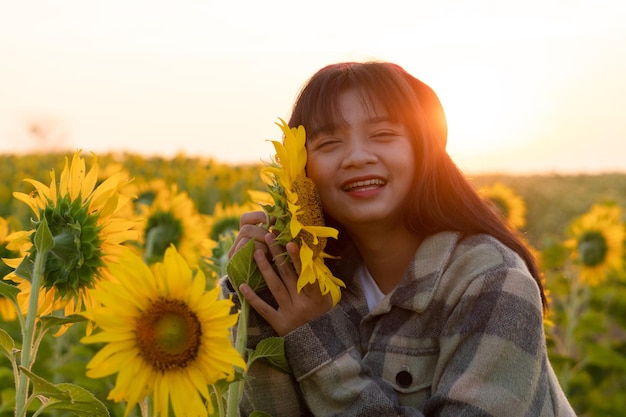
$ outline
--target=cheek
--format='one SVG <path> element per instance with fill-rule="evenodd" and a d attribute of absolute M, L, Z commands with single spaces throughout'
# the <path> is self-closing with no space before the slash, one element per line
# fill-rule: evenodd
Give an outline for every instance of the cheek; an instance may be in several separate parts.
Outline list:
<path fill-rule="evenodd" d="M 318 195 L 323 207 L 325 201 L 328 200 L 328 193 L 332 186 L 331 182 L 332 180 L 332 175 L 329 175 L 329 170 L 324 168 L 324 167 L 314 161 L 309 161 L 306 169 L 307 175 L 315 184 Z"/>
<path fill-rule="evenodd" d="M 323 175 L 324 171 L 324 167 L 320 160 L 316 158 L 309 157 L 307 162 L 306 169 L 306 175 L 315 183 L 318 188 L 326 181 Z"/>
<path fill-rule="evenodd" d="M 395 154 L 399 156 L 393 163 L 396 167 L 396 171 L 401 178 L 404 190 L 402 191 L 409 191 L 412 185 L 413 179 L 415 177 L 417 170 L 417 163 L 412 147 L 406 147 Z"/>

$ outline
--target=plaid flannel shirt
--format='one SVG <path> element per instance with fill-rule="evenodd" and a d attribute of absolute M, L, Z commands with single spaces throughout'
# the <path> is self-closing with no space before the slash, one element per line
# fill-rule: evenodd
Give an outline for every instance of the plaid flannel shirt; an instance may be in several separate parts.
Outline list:
<path fill-rule="evenodd" d="M 431 416 L 558 417 L 575 416 L 558 382 L 547 357 L 540 296 L 537 284 L 518 255 L 490 236 L 478 235 L 462 239 L 456 232 L 442 232 L 428 238 L 420 245 L 401 283 L 370 312 L 357 278 L 348 282 L 339 304 L 329 312 L 285 336 L 285 350 L 294 374 L 287 374 L 261 361 L 255 362 L 250 368 L 240 412 L 246 416 L 254 410 L 263 411 L 273 416 Z M 249 346 L 253 348 L 261 338 L 275 335 L 262 318 L 253 314 L 250 319 Z"/>

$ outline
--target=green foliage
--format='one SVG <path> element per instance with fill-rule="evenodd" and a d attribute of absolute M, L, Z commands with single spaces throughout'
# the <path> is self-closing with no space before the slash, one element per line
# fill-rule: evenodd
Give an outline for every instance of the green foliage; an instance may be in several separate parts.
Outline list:
<path fill-rule="evenodd" d="M 239 286 L 244 283 L 248 284 L 256 293 L 265 287 L 265 282 L 252 256 L 255 249 L 255 240 L 250 240 L 245 244 L 243 248 L 236 253 L 227 264 L 227 272 L 234 288 L 239 292 Z"/>

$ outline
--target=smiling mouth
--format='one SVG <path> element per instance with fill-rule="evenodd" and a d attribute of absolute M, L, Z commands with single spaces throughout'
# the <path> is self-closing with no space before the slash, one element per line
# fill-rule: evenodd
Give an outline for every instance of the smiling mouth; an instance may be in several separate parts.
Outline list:
<path fill-rule="evenodd" d="M 359 181 L 345 185 L 343 188 L 344 191 L 362 191 L 379 188 L 385 185 L 387 183 L 380 179 L 371 179 L 367 180 Z"/>

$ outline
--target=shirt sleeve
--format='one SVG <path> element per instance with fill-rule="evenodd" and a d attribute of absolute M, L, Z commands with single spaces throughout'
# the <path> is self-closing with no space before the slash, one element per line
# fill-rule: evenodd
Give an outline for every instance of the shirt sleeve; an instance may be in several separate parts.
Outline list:
<path fill-rule="evenodd" d="M 425 403 L 424 412 L 427 416 L 489 416 L 502 417 L 514 415 L 533 416 L 576 416 L 565 397 L 548 360 L 543 323 L 543 309 L 537 283 L 523 266 L 512 266 L 508 264 L 486 271 L 475 278 L 465 287 L 448 315 L 440 339 L 440 352 L 434 380 L 432 397 Z M 443 287 L 438 291 L 451 294 L 452 288 Z"/>

